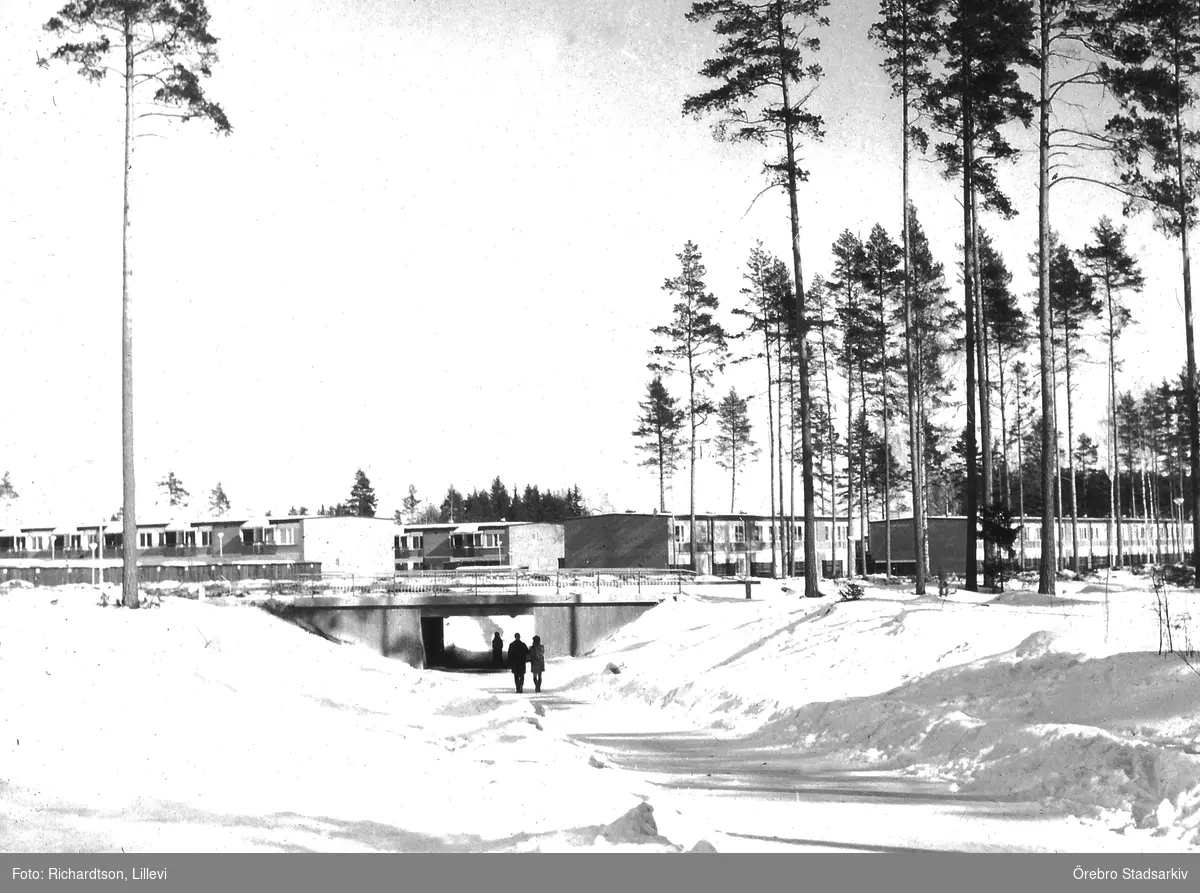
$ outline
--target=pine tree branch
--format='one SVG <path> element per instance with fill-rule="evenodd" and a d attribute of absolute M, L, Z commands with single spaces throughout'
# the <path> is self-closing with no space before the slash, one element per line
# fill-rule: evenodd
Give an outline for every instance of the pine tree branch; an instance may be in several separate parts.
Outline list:
<path fill-rule="evenodd" d="M 770 183 L 759 192 L 752 200 L 740 219 L 745 219 L 760 198 L 765 194 L 779 187 L 779 183 Z"/>
<path fill-rule="evenodd" d="M 159 117 L 172 118 L 186 120 L 197 117 L 195 114 L 168 112 L 160 111 L 158 112 L 144 112 L 136 115 L 135 119 L 151 117 Z"/>
<path fill-rule="evenodd" d="M 1062 182 L 1075 181 L 1088 183 L 1105 187 L 1137 201 L 1151 201 L 1148 196 L 1128 190 L 1115 183 L 1081 175 L 1067 175 L 1051 179 L 1050 187 Z"/>
<path fill-rule="evenodd" d="M 1062 90 L 1074 85 L 1083 85 L 1094 86 L 1104 84 L 1099 72 L 1094 69 L 1089 70 L 1054 83 L 1049 90 L 1049 102 L 1054 102 Z"/>

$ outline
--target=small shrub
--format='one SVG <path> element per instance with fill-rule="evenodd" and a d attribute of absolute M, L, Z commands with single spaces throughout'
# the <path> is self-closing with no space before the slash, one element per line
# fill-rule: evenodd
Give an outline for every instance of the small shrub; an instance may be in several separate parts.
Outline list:
<path fill-rule="evenodd" d="M 1185 588 L 1191 586 L 1194 580 L 1194 569 L 1183 565 L 1164 565 L 1155 569 L 1154 574 L 1165 583 L 1176 587 Z"/>
<path fill-rule="evenodd" d="M 865 592 L 864 587 L 860 584 L 853 581 L 846 581 L 839 586 L 838 590 L 841 600 L 846 601 L 859 600 L 864 596 Z"/>

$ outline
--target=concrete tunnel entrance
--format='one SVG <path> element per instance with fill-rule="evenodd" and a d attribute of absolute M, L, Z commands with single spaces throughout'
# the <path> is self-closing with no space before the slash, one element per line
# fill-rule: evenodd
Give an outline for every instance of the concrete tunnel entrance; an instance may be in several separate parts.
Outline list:
<path fill-rule="evenodd" d="M 514 633 L 520 633 L 522 641 L 529 645 L 536 631 L 532 612 L 521 612 L 516 614 L 451 614 L 432 616 L 423 614 L 420 621 L 426 668 L 465 672 L 507 671 L 507 664 L 503 662 L 498 665 L 493 661 L 492 638 L 498 631 L 505 646 L 502 654 L 506 659 L 508 646 L 513 640 Z"/>

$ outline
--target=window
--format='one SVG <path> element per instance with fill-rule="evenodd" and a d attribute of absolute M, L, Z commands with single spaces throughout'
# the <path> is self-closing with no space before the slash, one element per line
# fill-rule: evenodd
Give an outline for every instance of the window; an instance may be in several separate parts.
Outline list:
<path fill-rule="evenodd" d="M 150 548 L 153 546 L 154 534 L 150 532 L 139 532 L 138 537 L 138 544 L 139 548 Z"/>
<path fill-rule="evenodd" d="M 296 543 L 296 528 L 293 526 L 281 527 L 276 529 L 276 543 L 279 545 L 294 546 Z"/>
<path fill-rule="evenodd" d="M 201 531 L 200 534 L 201 545 L 205 547 L 210 546 L 211 542 L 211 531 Z"/>
<path fill-rule="evenodd" d="M 682 543 L 686 542 L 684 535 L 684 526 L 681 524 L 676 524 L 674 528 L 675 540 L 678 543 Z"/>
<path fill-rule="evenodd" d="M 736 523 L 733 530 L 735 543 L 745 543 L 745 533 L 744 524 L 740 523 Z"/>
<path fill-rule="evenodd" d="M 763 526 L 761 523 L 755 523 L 754 528 L 754 537 L 755 541 L 760 542 L 764 541 Z"/>

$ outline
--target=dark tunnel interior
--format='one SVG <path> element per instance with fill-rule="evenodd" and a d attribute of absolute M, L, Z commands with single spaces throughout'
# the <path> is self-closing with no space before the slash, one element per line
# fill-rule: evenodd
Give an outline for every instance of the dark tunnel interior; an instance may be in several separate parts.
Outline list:
<path fill-rule="evenodd" d="M 502 661 L 498 664 L 494 662 L 492 650 L 483 651 L 469 650 L 452 645 L 445 645 L 444 618 L 422 616 L 421 621 L 422 637 L 425 653 L 425 668 L 464 672 L 505 672 L 508 666 Z M 494 632 L 499 630 L 498 626 L 488 623 L 488 617 L 479 617 L 489 639 Z M 508 642 L 506 640 L 504 654 L 506 654 Z"/>

